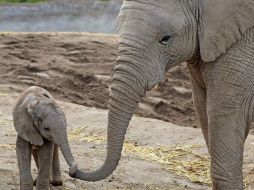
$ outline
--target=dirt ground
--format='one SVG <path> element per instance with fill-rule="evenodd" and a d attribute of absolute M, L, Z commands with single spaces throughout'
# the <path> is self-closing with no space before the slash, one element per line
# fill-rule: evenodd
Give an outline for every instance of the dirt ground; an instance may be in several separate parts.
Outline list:
<path fill-rule="evenodd" d="M 51 187 L 51 189 L 60 190 L 139 190 L 204 190 L 211 189 L 209 178 L 209 160 L 203 138 L 200 129 L 188 128 L 179 126 L 159 120 L 135 116 L 132 120 L 128 129 L 122 158 L 119 165 L 114 173 L 108 178 L 99 182 L 85 182 L 73 179 L 68 176 L 68 167 L 62 155 L 60 156 L 64 181 L 64 187 Z M 87 107 L 57 100 L 64 110 L 68 121 L 69 140 L 72 151 L 76 160 L 79 164 L 80 168 L 88 170 L 94 169 L 102 164 L 106 154 L 106 131 L 107 111 L 91 107 Z M 16 133 L 13 126 L 11 112 L 15 100 L 19 94 L 12 88 L 16 85 L 0 84 L 0 147 L 0 189 L 7 190 L 19 190 L 19 177 L 15 149 L 15 145 Z M 254 189 L 254 166 L 253 162 L 254 158 L 253 152 L 254 136 L 250 134 L 245 145 L 244 168 L 244 174 L 247 184 L 246 189 Z M 32 173 L 35 178 L 37 172 L 34 162 L 32 163 Z"/>
<path fill-rule="evenodd" d="M 117 52 L 117 36 L 111 35 L 76 33 L 65 33 L 59 34 L 47 33 L 29 34 L 14 33 L 10 34 L 0 34 L 0 170 L 0 189 L 19 189 L 19 179 L 15 149 L 15 142 L 16 134 L 12 121 L 11 109 L 18 94 L 27 87 L 33 85 L 38 85 L 47 89 L 53 94 L 67 115 L 70 145 L 76 159 L 82 169 L 89 170 L 99 167 L 105 158 L 106 143 L 107 104 L 109 92 L 108 88 L 111 82 L 111 74 Z M 122 158 L 119 165 L 113 175 L 103 181 L 94 183 L 71 179 L 68 175 L 68 167 L 61 155 L 64 186 L 59 188 L 51 187 L 51 189 L 62 190 L 82 189 L 89 190 L 95 189 L 102 190 L 182 190 L 186 189 L 199 190 L 210 189 L 209 172 L 209 160 L 200 129 L 196 129 L 194 116 L 189 79 L 185 63 L 168 71 L 166 80 L 158 85 L 156 89 L 148 93 L 140 105 L 136 115 L 132 120 L 128 129 Z M 246 189 L 254 189 L 254 136 L 250 134 L 245 144 L 244 171 Z M 33 162 L 33 177 L 37 172 Z M 182 127 L 174 124 L 184 125 L 192 127 Z"/>
<path fill-rule="evenodd" d="M 109 86 L 111 82 L 112 69 L 114 65 L 118 49 L 117 46 L 118 40 L 117 36 L 99 34 L 95 35 L 84 33 L 64 33 L 58 34 L 51 33 L 27 34 L 0 34 L 0 83 L 15 84 L 22 88 L 15 88 L 18 92 L 28 86 L 33 85 L 38 85 L 43 87 L 50 91 L 59 99 L 78 104 L 98 108 L 107 109 L 109 94 Z M 185 63 L 171 69 L 167 74 L 165 81 L 160 83 L 156 89 L 148 93 L 144 100 L 139 106 L 137 114 L 141 116 L 168 121 L 181 125 L 186 126 L 196 127 L 192 102 L 190 84 L 188 74 Z"/>

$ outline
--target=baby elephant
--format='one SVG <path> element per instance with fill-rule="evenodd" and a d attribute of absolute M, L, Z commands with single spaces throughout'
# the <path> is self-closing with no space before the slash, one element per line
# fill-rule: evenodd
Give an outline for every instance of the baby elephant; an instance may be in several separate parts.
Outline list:
<path fill-rule="evenodd" d="M 33 190 L 33 181 L 31 173 L 31 154 L 33 154 L 38 170 L 37 180 L 35 181 L 37 190 L 49 190 L 50 178 L 52 177 L 51 185 L 62 185 L 62 181 L 58 151 L 59 146 L 70 168 L 69 174 L 72 175 L 77 171 L 77 165 L 75 162 L 68 143 L 66 127 L 66 119 L 64 113 L 51 95 L 46 90 L 36 86 L 34 86 L 25 90 L 19 97 L 13 110 L 13 119 L 15 128 L 18 134 L 16 145 L 16 150 L 20 175 L 20 190 Z"/>

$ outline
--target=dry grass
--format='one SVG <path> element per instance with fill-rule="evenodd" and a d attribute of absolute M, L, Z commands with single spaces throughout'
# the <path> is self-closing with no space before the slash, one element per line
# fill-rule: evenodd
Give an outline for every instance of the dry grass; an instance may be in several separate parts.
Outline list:
<path fill-rule="evenodd" d="M 163 168 L 172 172 L 176 174 L 181 177 L 184 177 L 190 180 L 191 182 L 205 184 L 211 186 L 210 173 L 210 158 L 206 155 L 199 154 L 197 150 L 203 147 L 199 145 L 172 145 L 170 148 L 166 147 L 159 147 L 139 146 L 135 144 L 128 142 L 124 144 L 123 152 L 131 154 L 137 157 L 137 158 L 161 164 Z M 81 142 L 87 142 L 100 144 L 106 141 L 106 137 L 100 135 L 100 132 L 88 133 L 84 131 L 86 127 L 82 127 L 71 130 L 69 134 L 69 140 Z M 249 176 L 253 176 L 253 169 L 245 173 L 244 183 L 246 188 L 254 180 Z M 157 188 L 151 188 L 154 189 L 159 189 Z"/>
<path fill-rule="evenodd" d="M 0 114 L 0 128 L 2 126 L 11 125 L 12 124 L 12 120 L 6 119 Z"/>
<path fill-rule="evenodd" d="M 166 169 L 172 171 L 178 175 L 188 178 L 191 182 L 198 183 L 211 184 L 209 170 L 210 166 L 210 162 L 208 156 L 200 155 L 193 150 L 195 150 L 200 147 L 196 145 L 175 145 L 170 148 L 160 147 L 150 147 L 138 146 L 131 144 L 126 143 L 124 146 L 124 151 L 128 152 L 135 155 L 139 158 L 144 160 L 156 162 L 161 164 Z"/>
<path fill-rule="evenodd" d="M 85 127 L 79 127 L 81 128 L 76 128 L 70 131 L 68 135 L 69 140 L 71 140 L 81 142 L 87 142 L 100 143 L 106 141 L 106 138 L 98 134 L 98 132 L 96 133 L 86 133 L 84 130 L 87 128 Z"/>
<path fill-rule="evenodd" d="M 0 149 L 14 149 L 17 147 L 13 144 L 0 144 Z"/>
<path fill-rule="evenodd" d="M 10 95 L 4 90 L 0 89 L 0 97 L 8 97 Z M 0 32 L 0 34 L 1 34 L 1 33 Z"/>
<path fill-rule="evenodd" d="M 210 161 L 208 156 L 199 154 L 197 150 L 202 147 L 199 145 L 174 145 L 169 148 L 167 147 L 159 147 L 139 146 L 135 144 L 128 142 L 124 144 L 123 152 L 129 155 L 133 155 L 138 158 L 144 160 L 159 163 L 166 170 L 173 172 L 179 176 L 184 177 L 188 179 L 194 183 L 199 183 L 209 185 L 211 185 L 209 167 L 210 169 Z M 74 129 L 69 132 L 69 140 L 81 142 L 87 142 L 99 144 L 106 142 L 106 138 L 101 135 L 101 131 L 91 133 L 85 132 L 86 127 L 84 127 Z M 253 170 L 245 173 L 245 187 L 247 187 L 250 182 L 253 182 Z M 0 149 L 15 149 L 15 144 L 0 144 Z M 147 184 L 146 189 L 156 190 L 160 190 L 161 188 Z"/>
<path fill-rule="evenodd" d="M 208 156 L 198 154 L 195 150 L 202 147 L 195 145 L 175 145 L 170 148 L 162 147 L 158 147 L 138 146 L 134 144 L 130 143 L 124 143 L 124 147 L 123 151 L 130 154 L 135 155 L 137 158 L 162 164 L 162 167 L 175 173 L 180 176 L 188 178 L 191 181 L 195 183 L 211 184 L 209 171 L 210 163 Z M 93 134 L 84 132 L 84 127 L 80 128 L 77 128 L 70 131 L 69 135 L 69 139 L 74 141 L 85 142 L 101 143 L 106 141 L 106 138 L 96 133 Z"/>

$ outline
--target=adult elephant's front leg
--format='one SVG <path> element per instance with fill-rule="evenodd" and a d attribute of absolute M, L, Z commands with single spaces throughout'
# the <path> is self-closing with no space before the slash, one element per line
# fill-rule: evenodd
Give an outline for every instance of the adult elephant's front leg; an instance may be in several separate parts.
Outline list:
<path fill-rule="evenodd" d="M 246 90 L 250 84 L 250 78 L 246 75 L 245 77 L 241 72 L 237 72 L 237 69 L 232 70 L 228 68 L 224 69 L 223 64 L 219 64 L 222 65 L 208 72 L 212 75 L 207 76 L 207 108 L 209 131 L 209 139 L 211 162 L 211 174 L 214 190 L 243 190 L 243 177 L 242 172 L 243 154 L 244 142 L 249 128 L 250 112 L 253 108 L 252 101 L 253 94 L 251 90 Z"/>
<path fill-rule="evenodd" d="M 246 126 L 244 110 L 236 110 L 228 105 L 223 104 L 216 104 L 212 105 L 209 103 L 209 109 L 208 113 L 209 121 L 209 130 L 210 138 L 209 138 L 211 162 L 211 175 L 213 183 L 213 189 L 216 190 L 242 190 L 243 188 L 242 163 L 243 161 L 243 150 L 245 138 L 245 130 Z"/>

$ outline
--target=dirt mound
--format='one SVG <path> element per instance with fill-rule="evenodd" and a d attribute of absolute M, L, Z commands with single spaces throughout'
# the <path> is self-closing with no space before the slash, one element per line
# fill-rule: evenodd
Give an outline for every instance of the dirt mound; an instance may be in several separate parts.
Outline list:
<path fill-rule="evenodd" d="M 38 85 L 48 90 L 56 97 L 70 102 L 88 106 L 107 109 L 109 94 L 109 86 L 111 82 L 112 69 L 114 65 L 117 54 L 117 48 L 118 40 L 116 36 L 109 36 L 98 34 L 72 33 L 43 33 L 29 34 L 16 33 L 12 34 L 0 34 L 0 83 L 5 84 L 19 91 L 30 85 Z M 167 73 L 167 77 L 165 81 L 160 83 L 157 88 L 149 92 L 140 105 L 137 114 L 142 116 L 155 118 L 186 126 L 195 126 L 194 121 L 195 121 L 188 73 L 185 63 L 173 68 Z"/>

